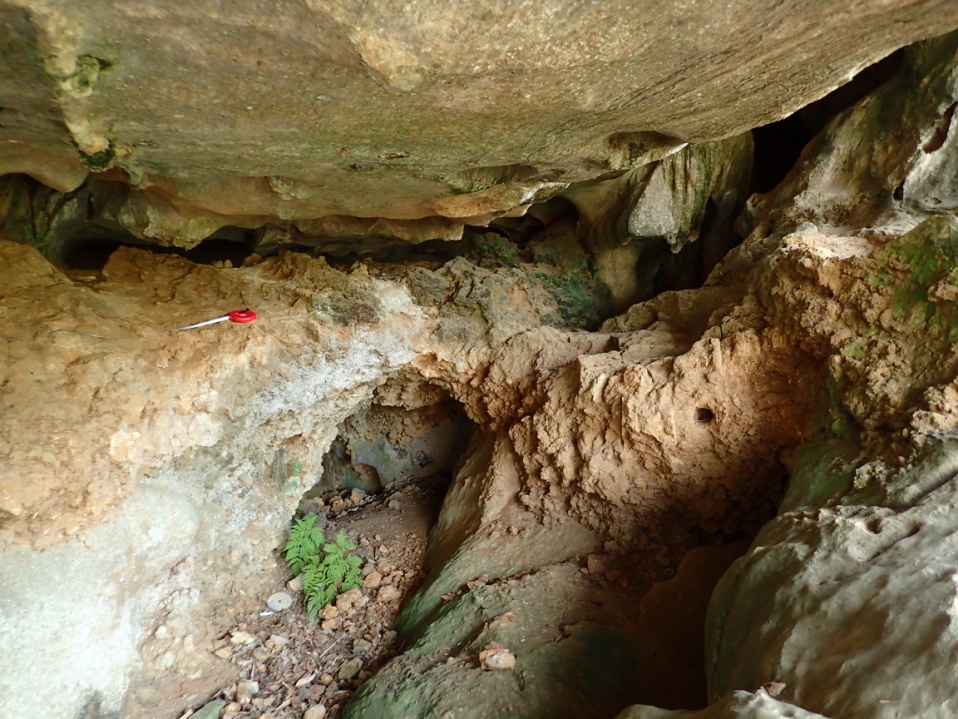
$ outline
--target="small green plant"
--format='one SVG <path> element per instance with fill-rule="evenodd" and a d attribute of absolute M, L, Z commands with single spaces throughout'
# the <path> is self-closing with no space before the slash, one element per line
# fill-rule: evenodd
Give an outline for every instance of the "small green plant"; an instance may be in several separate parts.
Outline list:
<path fill-rule="evenodd" d="M 295 521 L 290 532 L 290 538 L 283 550 L 288 565 L 295 577 L 302 574 L 304 595 L 308 615 L 313 618 L 339 594 L 361 586 L 360 566 L 363 559 L 350 553 L 356 549 L 355 545 L 347 539 L 342 531 L 338 533 L 334 542 L 326 542 L 322 527 L 316 525 L 317 515 L 308 515 Z"/>

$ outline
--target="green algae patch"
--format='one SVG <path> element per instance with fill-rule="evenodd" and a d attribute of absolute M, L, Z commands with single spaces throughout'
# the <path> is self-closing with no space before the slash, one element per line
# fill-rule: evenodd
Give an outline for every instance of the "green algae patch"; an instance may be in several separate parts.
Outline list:
<path fill-rule="evenodd" d="M 915 324 L 927 324 L 945 333 L 951 341 L 958 340 L 958 328 L 952 300 L 958 297 L 958 223 L 950 217 L 936 217 L 925 221 L 913 230 L 888 243 L 877 255 L 879 270 L 872 278 L 873 287 L 891 292 L 891 301 L 896 317 Z"/>
<path fill-rule="evenodd" d="M 796 451 L 792 464 L 791 473 L 787 493 L 779 508 L 779 513 L 818 509 L 852 487 L 854 479 L 854 461 L 860 450 L 858 442 L 836 439 L 823 442 L 805 445 Z"/>
<path fill-rule="evenodd" d="M 505 237 L 495 233 L 484 233 L 472 238 L 472 255 L 479 266 L 492 269 L 500 267 L 516 267 L 519 263 L 520 248 Z"/>

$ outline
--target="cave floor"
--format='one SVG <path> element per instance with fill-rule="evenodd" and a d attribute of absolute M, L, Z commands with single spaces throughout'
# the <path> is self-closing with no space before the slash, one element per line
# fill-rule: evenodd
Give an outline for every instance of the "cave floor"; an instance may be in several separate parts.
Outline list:
<path fill-rule="evenodd" d="M 334 719 L 359 685 L 400 650 L 394 625 L 401 605 L 418 587 L 424 578 L 427 534 L 437 515 L 443 490 L 429 484 L 410 486 L 334 515 L 324 521 L 328 540 L 341 530 L 357 545 L 356 553 L 364 557 L 364 588 L 343 595 L 316 619 L 308 618 L 301 592 L 289 588 L 290 573 L 281 584 L 263 587 L 263 607 L 219 632 L 214 654 L 230 663 L 231 680 L 212 698 L 227 701 L 221 716 L 225 719 L 298 719 L 302 717 Z M 294 600 L 288 610 L 272 612 L 265 605 L 265 598 L 276 592 L 287 592 Z M 186 709 L 181 719 L 199 715 L 192 709 Z M 320 508 L 306 504 L 307 511 Z"/>

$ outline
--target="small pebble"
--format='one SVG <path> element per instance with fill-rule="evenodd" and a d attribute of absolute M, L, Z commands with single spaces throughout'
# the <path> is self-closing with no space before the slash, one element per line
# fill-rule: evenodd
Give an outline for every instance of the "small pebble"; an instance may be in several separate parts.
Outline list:
<path fill-rule="evenodd" d="M 338 596 L 336 600 L 336 606 L 340 613 L 345 613 L 355 608 L 362 607 L 368 603 L 368 599 L 358 588 L 354 588 Z"/>
<path fill-rule="evenodd" d="M 250 644 L 257 641 L 256 637 L 251 634 L 244 631 L 237 631 L 239 630 L 231 632 L 230 637 L 230 642 L 234 644 Z"/>
<path fill-rule="evenodd" d="M 291 591 L 295 592 L 299 592 L 303 590 L 303 578 L 301 574 L 287 582 L 287 586 Z"/>
<path fill-rule="evenodd" d="M 604 574 L 609 568 L 610 557 L 608 555 L 590 554 L 587 558 L 586 567 L 589 574 Z"/>
<path fill-rule="evenodd" d="M 270 640 L 274 646 L 281 649 L 287 644 L 289 640 L 286 636 L 274 634 L 270 636 Z"/>
<path fill-rule="evenodd" d="M 358 674 L 362 664 L 362 659 L 355 657 L 347 661 L 340 667 L 338 674 L 339 678 L 344 681 L 348 681 L 354 678 Z"/>
<path fill-rule="evenodd" d="M 384 602 L 392 601 L 399 598 L 401 595 L 400 591 L 395 586 L 387 585 L 379 590 L 377 597 L 379 601 Z"/>
<path fill-rule="evenodd" d="M 395 499 L 391 499 L 387 504 L 388 508 L 392 510 L 399 510 L 401 507 L 401 503 Z"/>
<path fill-rule="evenodd" d="M 514 668 L 516 664 L 516 658 L 508 649 L 495 642 L 490 642 L 479 654 L 479 660 L 482 668 L 488 670 L 509 670 Z"/>
<path fill-rule="evenodd" d="M 334 680 L 333 676 L 327 673 L 323 673 L 320 677 L 319 680 L 322 684 L 327 685 L 331 684 Z"/>
<path fill-rule="evenodd" d="M 368 641 L 360 639 L 358 639 L 353 642 L 353 653 L 357 655 L 362 655 L 369 651 L 372 647 L 372 643 Z"/>
<path fill-rule="evenodd" d="M 292 604 L 292 599 L 290 595 L 285 592 L 278 592 L 271 595 L 267 600 L 267 606 L 274 611 L 282 611 L 288 609 Z"/>
<path fill-rule="evenodd" d="M 382 575 L 377 571 L 373 571 L 367 575 L 363 582 L 363 588 L 371 589 L 379 587 L 382 581 Z"/>
<path fill-rule="evenodd" d="M 304 687 L 311 683 L 316 677 L 316 673 L 314 672 L 301 677 L 295 684 L 295 687 L 300 688 Z"/>
<path fill-rule="evenodd" d="M 337 617 L 323 621 L 320 626 L 321 630 L 325 632 L 328 631 L 333 631 L 338 629 L 342 627 L 343 623 L 342 619 Z"/>
<path fill-rule="evenodd" d="M 771 697 L 776 698 L 782 694 L 787 687 L 786 683 L 772 681 L 774 682 L 768 682 L 761 687 L 759 691 L 767 694 Z"/>
<path fill-rule="evenodd" d="M 237 684 L 236 699 L 241 705 L 248 705 L 254 695 L 258 693 L 259 689 L 259 683 L 254 681 L 244 681 Z"/>
<path fill-rule="evenodd" d="M 267 697 L 257 697 L 252 699 L 251 703 L 256 709 L 263 710 L 270 706 L 276 698 L 272 696 Z M 264 719 L 268 715 L 263 714 L 265 715 L 261 715 L 260 719 Z"/>
<path fill-rule="evenodd" d="M 303 719 L 325 719 L 328 710 L 322 705 L 315 705 L 306 710 L 306 711 L 303 715 Z"/>

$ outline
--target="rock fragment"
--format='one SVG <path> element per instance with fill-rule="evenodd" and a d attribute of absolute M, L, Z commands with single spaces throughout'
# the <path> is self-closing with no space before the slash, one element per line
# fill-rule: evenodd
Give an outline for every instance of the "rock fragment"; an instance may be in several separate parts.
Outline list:
<path fill-rule="evenodd" d="M 358 674 L 362 664 L 362 659 L 355 657 L 343 663 L 337 675 L 342 681 L 350 681 Z"/>
<path fill-rule="evenodd" d="M 255 681 L 245 681 L 238 683 L 236 691 L 236 700 L 243 706 L 249 705 L 252 699 L 259 691 L 259 683 Z"/>
<path fill-rule="evenodd" d="M 255 636 L 247 632 L 239 630 L 237 630 L 230 633 L 230 642 L 237 645 L 244 644 L 250 644 L 256 642 L 257 640 Z"/>
<path fill-rule="evenodd" d="M 377 598 L 380 602 L 389 602 L 399 598 L 401 595 L 400 590 L 390 584 L 380 589 Z"/>
<path fill-rule="evenodd" d="M 479 654 L 480 666 L 486 670 L 510 670 L 514 668 L 516 664 L 516 659 L 509 649 L 496 642 L 490 642 Z"/>

